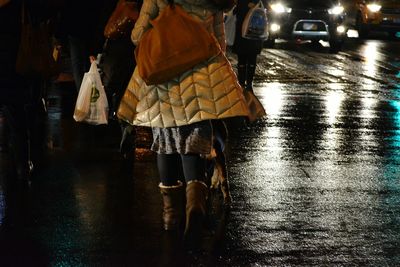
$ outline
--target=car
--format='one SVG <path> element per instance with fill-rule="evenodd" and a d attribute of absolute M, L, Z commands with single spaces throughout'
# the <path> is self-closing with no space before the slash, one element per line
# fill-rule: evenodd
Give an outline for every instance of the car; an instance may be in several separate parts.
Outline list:
<path fill-rule="evenodd" d="M 269 37 L 265 42 L 266 47 L 273 47 L 275 43 L 275 39 L 281 39 L 310 40 L 315 43 L 321 40 L 328 41 L 330 45 L 331 51 L 336 52 L 340 51 L 346 37 L 347 28 L 345 24 L 345 18 L 346 14 L 343 6 L 339 1 L 333 0 L 273 0 L 268 3 L 267 9 L 269 21 Z"/>
<path fill-rule="evenodd" d="M 356 28 L 358 31 L 360 38 L 366 38 L 371 31 L 378 31 L 387 32 L 390 36 L 395 37 L 400 37 L 400 1 L 392 0 L 355 0 L 356 10 Z"/>

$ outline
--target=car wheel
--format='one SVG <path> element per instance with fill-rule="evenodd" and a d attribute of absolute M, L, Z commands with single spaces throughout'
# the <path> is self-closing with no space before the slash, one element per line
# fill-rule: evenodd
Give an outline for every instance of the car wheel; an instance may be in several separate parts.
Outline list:
<path fill-rule="evenodd" d="M 275 38 L 269 38 L 265 41 L 264 42 L 264 47 L 269 48 L 273 48 L 275 44 Z"/>
<path fill-rule="evenodd" d="M 337 53 L 341 50 L 343 45 L 343 41 L 337 40 L 331 40 L 329 41 L 330 47 L 330 52 L 333 53 Z"/>
<path fill-rule="evenodd" d="M 321 46 L 320 41 L 321 40 L 311 40 L 311 43 L 313 47 L 317 47 Z"/>
<path fill-rule="evenodd" d="M 369 32 L 367 26 L 363 23 L 361 18 L 361 14 L 358 14 L 356 21 L 356 28 L 358 32 L 360 38 L 364 39 L 367 38 Z"/>

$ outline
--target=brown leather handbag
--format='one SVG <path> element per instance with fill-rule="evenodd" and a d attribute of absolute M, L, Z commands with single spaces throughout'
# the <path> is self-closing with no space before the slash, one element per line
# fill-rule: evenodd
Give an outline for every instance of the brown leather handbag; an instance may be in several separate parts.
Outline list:
<path fill-rule="evenodd" d="M 115 9 L 109 19 L 105 27 L 104 32 L 104 37 L 112 39 L 117 39 L 122 37 L 128 35 L 133 28 L 135 23 L 139 16 L 140 10 L 140 5 L 136 2 L 123 0 L 119 0 Z"/>
<path fill-rule="evenodd" d="M 216 38 L 207 31 L 206 27 L 190 15 L 179 5 L 169 4 L 155 19 L 150 22 L 153 27 L 144 33 L 135 51 L 135 55 L 139 74 L 147 85 L 163 83 L 174 78 L 198 64 L 218 54 L 221 50 L 217 42 Z"/>
<path fill-rule="evenodd" d="M 0 7 L 2 7 L 9 3 L 11 1 L 9 0 L 0 0 Z"/>

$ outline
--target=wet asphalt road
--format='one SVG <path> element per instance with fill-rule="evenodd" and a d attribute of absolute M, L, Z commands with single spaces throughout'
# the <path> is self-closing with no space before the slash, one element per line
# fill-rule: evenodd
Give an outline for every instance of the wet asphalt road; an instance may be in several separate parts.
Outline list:
<path fill-rule="evenodd" d="M 373 40 L 350 39 L 343 51 L 337 54 L 330 54 L 327 47 L 313 47 L 309 44 L 278 43 L 275 49 L 265 49 L 259 59 L 255 90 L 267 112 L 267 117 L 247 127 L 231 121 L 227 152 L 229 176 L 234 204 L 230 214 L 221 208 L 221 195 L 215 191 L 211 197 L 211 208 L 207 223 L 202 254 L 192 255 L 182 253 L 179 238 L 161 231 L 161 199 L 157 188 L 158 178 L 154 155 L 148 150 L 149 136 L 145 129 L 140 129 L 135 161 L 123 161 L 118 152 L 119 130 L 115 122 L 106 127 L 93 127 L 75 123 L 71 116 L 74 98 L 71 86 L 57 86 L 49 92 L 49 111 L 46 131 L 47 149 L 45 164 L 35 175 L 30 189 L 6 181 L 12 179 L 10 155 L 5 151 L 0 152 L 0 242 L 0 266 L 13 262 L 12 266 L 300 266 L 400 266 L 400 50 L 398 42 L 378 38 Z M 3 130 L 2 147 L 6 143 Z"/>

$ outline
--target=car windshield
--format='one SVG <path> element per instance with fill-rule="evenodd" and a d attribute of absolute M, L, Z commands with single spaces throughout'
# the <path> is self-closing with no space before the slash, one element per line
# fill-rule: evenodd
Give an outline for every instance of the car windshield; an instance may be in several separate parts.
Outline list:
<path fill-rule="evenodd" d="M 337 1 L 331 0 L 286 0 L 282 1 L 289 7 L 296 8 L 306 8 L 310 7 L 317 8 L 329 8 L 337 4 Z"/>

